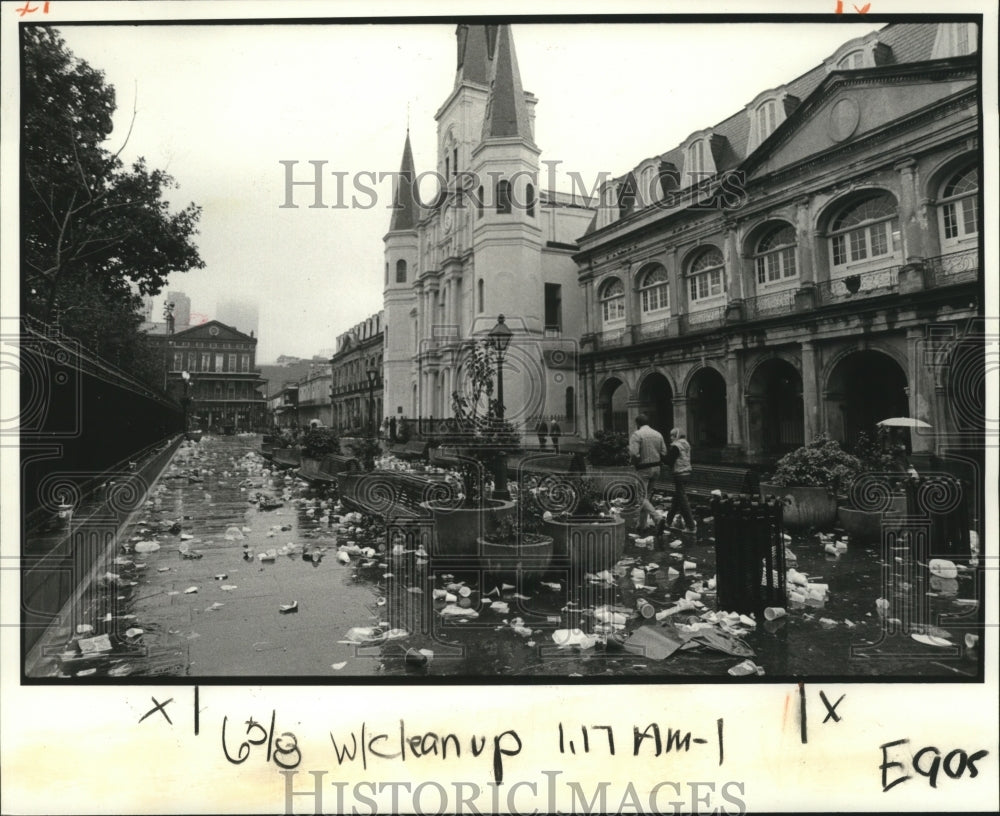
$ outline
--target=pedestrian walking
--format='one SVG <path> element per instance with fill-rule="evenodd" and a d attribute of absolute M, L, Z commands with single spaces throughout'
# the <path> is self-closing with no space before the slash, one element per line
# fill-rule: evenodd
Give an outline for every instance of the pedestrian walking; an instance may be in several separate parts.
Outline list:
<path fill-rule="evenodd" d="M 389 419 L 389 436 L 390 442 L 395 442 L 397 438 L 397 426 L 396 417 L 394 416 Z"/>
<path fill-rule="evenodd" d="M 552 441 L 555 452 L 559 454 L 559 440 L 561 433 L 561 427 L 553 416 L 549 425 L 549 434 Z"/>
<path fill-rule="evenodd" d="M 546 438 L 549 432 L 549 428 L 543 417 L 536 429 L 536 432 L 540 447 L 543 451 L 546 447 Z"/>
<path fill-rule="evenodd" d="M 654 482 L 659 474 L 659 470 L 664 458 L 668 452 L 663 436 L 648 425 L 648 418 L 642 413 L 635 418 L 636 429 L 629 438 L 629 451 L 630 459 L 642 484 L 643 493 L 638 522 L 638 530 L 643 530 L 650 521 L 657 522 L 662 521 L 662 515 L 650 502 Z"/>
<path fill-rule="evenodd" d="M 685 529 L 692 532 L 696 530 L 697 526 L 692 514 L 685 491 L 691 475 L 691 447 L 684 432 L 674 427 L 670 433 L 671 442 L 666 457 L 665 463 L 671 470 L 674 483 L 674 490 L 672 511 L 671 515 L 675 517 L 680 514 L 685 525 Z"/>

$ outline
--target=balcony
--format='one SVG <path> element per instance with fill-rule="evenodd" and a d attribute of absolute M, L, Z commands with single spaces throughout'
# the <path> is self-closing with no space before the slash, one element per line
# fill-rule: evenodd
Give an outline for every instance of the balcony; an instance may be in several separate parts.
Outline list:
<path fill-rule="evenodd" d="M 688 334 L 715 329 L 724 325 L 726 306 L 717 306 L 688 313 L 680 316 L 680 334 Z"/>
<path fill-rule="evenodd" d="M 816 284 L 817 305 L 827 305 L 847 302 L 852 300 L 891 294 L 898 291 L 899 265 L 889 267 L 827 280 Z"/>
<path fill-rule="evenodd" d="M 636 338 L 637 342 L 643 342 L 667 336 L 670 323 L 670 318 L 665 318 L 660 320 L 642 323 L 636 327 Z"/>
<path fill-rule="evenodd" d="M 755 320 L 782 314 L 788 315 L 794 311 L 795 301 L 795 288 L 756 295 L 755 297 L 745 299 L 743 303 L 743 320 Z"/>
<path fill-rule="evenodd" d="M 924 261 L 925 267 L 931 271 L 936 285 L 945 286 L 978 280 L 980 276 L 979 255 L 979 246 L 935 257 L 929 258 Z"/>
<path fill-rule="evenodd" d="M 593 335 L 596 349 L 614 348 L 622 346 L 626 343 L 626 327 L 622 327 L 598 332 Z"/>

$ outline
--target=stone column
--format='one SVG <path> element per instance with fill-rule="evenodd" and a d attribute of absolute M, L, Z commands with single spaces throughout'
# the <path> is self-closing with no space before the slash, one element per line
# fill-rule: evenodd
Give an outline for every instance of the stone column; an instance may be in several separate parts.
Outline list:
<path fill-rule="evenodd" d="M 808 198 L 803 198 L 796 201 L 796 220 L 795 227 L 796 233 L 797 255 L 796 259 L 799 279 L 799 287 L 795 294 L 795 311 L 811 311 L 817 305 L 816 288 L 816 273 L 815 250 L 818 244 L 824 240 L 811 226 L 810 202 Z"/>
<path fill-rule="evenodd" d="M 687 405 L 688 407 L 688 400 L 686 396 L 682 396 L 674 395 L 673 402 L 673 416 L 674 422 L 673 427 L 683 430 L 691 441 L 693 429 L 689 427 Z"/>
<path fill-rule="evenodd" d="M 938 433 L 945 434 L 950 430 L 946 426 L 946 417 L 937 415 L 936 408 L 939 403 L 935 398 L 935 387 L 934 374 L 926 364 L 926 360 L 933 361 L 938 355 L 931 355 L 923 329 L 917 327 L 907 328 L 907 355 L 908 405 L 910 417 L 929 422 L 931 429 L 911 429 L 910 436 L 913 453 L 936 453 Z"/>
<path fill-rule="evenodd" d="M 625 335 L 629 342 L 635 342 L 637 338 L 638 328 L 641 322 L 641 317 L 638 300 L 638 295 L 635 271 L 630 261 L 621 270 L 620 274 L 624 285 L 625 299 Z"/>
<path fill-rule="evenodd" d="M 812 340 L 800 341 L 803 406 L 803 421 L 804 441 L 808 444 L 820 430 L 819 401 L 819 392 L 816 379 L 816 371 L 815 348 Z"/>
<path fill-rule="evenodd" d="M 733 349 L 728 351 L 726 355 L 727 374 L 726 379 L 727 403 L 727 436 L 729 452 L 735 458 L 742 452 L 744 445 L 743 433 L 742 376 L 742 369 L 737 351 Z"/>
<path fill-rule="evenodd" d="M 915 187 L 915 174 L 916 162 L 912 157 L 897 163 L 894 168 L 900 175 L 898 213 L 903 244 L 903 255 L 909 262 L 921 259 L 927 255 L 924 244 L 926 231 L 921 228 L 917 195 Z"/>

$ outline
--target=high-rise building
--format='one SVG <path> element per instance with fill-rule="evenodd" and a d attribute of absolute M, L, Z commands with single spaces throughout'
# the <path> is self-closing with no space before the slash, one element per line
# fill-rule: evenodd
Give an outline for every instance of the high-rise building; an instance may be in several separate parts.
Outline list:
<path fill-rule="evenodd" d="M 167 304 L 174 304 L 173 313 L 175 331 L 189 326 L 191 319 L 191 300 L 184 292 L 168 292 L 166 300 Z"/>
<path fill-rule="evenodd" d="M 259 333 L 259 308 L 256 301 L 243 298 L 229 299 L 220 302 L 216 310 L 216 319 L 228 325 L 235 327 L 245 334 L 253 333 L 256 337 Z"/>

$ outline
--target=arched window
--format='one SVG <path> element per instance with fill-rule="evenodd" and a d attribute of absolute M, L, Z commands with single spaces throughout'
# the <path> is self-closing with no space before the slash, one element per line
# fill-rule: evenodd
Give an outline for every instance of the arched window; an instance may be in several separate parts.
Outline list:
<path fill-rule="evenodd" d="M 719 248 L 711 247 L 697 256 L 691 264 L 689 271 L 689 293 L 691 302 L 695 302 L 705 300 L 723 295 L 724 275 L 724 258 Z"/>
<path fill-rule="evenodd" d="M 405 283 L 407 279 L 407 265 L 405 260 L 399 259 L 396 265 L 396 283 Z"/>
<path fill-rule="evenodd" d="M 667 272 L 663 266 L 655 264 L 641 277 L 640 284 L 641 307 L 644 314 L 669 309 L 669 284 Z"/>
<path fill-rule="evenodd" d="M 509 181 L 505 180 L 500 180 L 497 185 L 496 190 L 497 195 L 496 204 L 496 212 L 499 214 L 510 214 L 512 210 L 511 201 L 511 185 Z"/>
<path fill-rule="evenodd" d="M 602 320 L 604 324 L 614 324 L 623 322 L 625 318 L 625 297 L 624 286 L 621 280 L 617 278 L 613 278 L 603 283 L 599 291 L 599 298 L 601 305 Z"/>
<path fill-rule="evenodd" d="M 481 314 L 484 310 L 484 281 L 480 278 L 477 283 L 477 312 Z"/>
<path fill-rule="evenodd" d="M 900 242 L 899 224 L 895 200 L 888 193 L 880 193 L 854 203 L 841 212 L 833 221 L 830 235 L 833 267 L 845 268 L 851 264 L 879 258 L 888 258 L 895 254 Z"/>
<path fill-rule="evenodd" d="M 951 176 L 944 185 L 940 199 L 941 223 L 943 243 L 950 244 L 958 243 L 965 237 L 978 234 L 978 169 L 974 166 L 966 168 Z"/>
<path fill-rule="evenodd" d="M 837 70 L 856 70 L 864 67 L 864 51 L 859 49 L 851 52 L 840 59 L 837 64 Z"/>
<path fill-rule="evenodd" d="M 769 230 L 758 242 L 754 253 L 757 283 L 764 285 L 795 277 L 797 273 L 796 260 L 796 236 L 794 228 L 788 224 Z"/>
<path fill-rule="evenodd" d="M 527 215 L 530 217 L 535 217 L 535 191 L 533 185 L 528 183 L 526 187 L 526 205 Z"/>
<path fill-rule="evenodd" d="M 484 188 L 481 184 L 478 188 L 477 209 L 477 217 L 482 218 L 484 214 Z"/>

